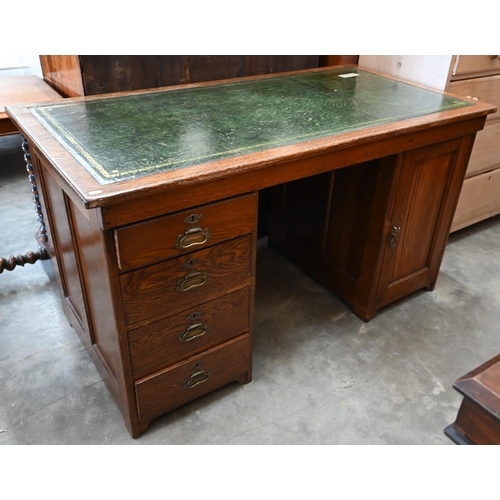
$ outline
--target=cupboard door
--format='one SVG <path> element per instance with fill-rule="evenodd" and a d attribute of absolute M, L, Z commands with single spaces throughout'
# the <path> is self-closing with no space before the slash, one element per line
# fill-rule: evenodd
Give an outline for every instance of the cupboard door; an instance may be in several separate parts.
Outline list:
<path fill-rule="evenodd" d="M 393 208 L 386 223 L 386 239 L 384 247 L 382 266 L 375 302 L 376 309 L 423 287 L 433 289 L 442 258 L 457 200 L 463 180 L 474 138 L 473 135 L 420 148 L 404 153 L 398 166 Z"/>

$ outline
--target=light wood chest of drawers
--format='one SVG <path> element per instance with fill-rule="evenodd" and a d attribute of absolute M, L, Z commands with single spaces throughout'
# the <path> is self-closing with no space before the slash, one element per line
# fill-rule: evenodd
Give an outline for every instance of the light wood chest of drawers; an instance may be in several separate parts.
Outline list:
<path fill-rule="evenodd" d="M 475 143 L 464 183 L 452 226 L 453 231 L 500 213 L 500 116 L 498 112 L 488 117 L 484 130 L 477 134 Z M 452 64 L 452 72 L 447 90 L 458 95 L 462 95 L 500 106 L 500 56 L 479 55 L 469 56 L 462 55 L 453 57 Z"/>

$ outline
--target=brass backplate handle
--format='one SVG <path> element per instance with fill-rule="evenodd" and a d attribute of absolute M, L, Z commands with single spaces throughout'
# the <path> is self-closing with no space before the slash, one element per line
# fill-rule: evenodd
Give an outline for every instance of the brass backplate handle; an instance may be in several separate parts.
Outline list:
<path fill-rule="evenodd" d="M 210 372 L 204 370 L 200 370 L 200 371 L 193 373 L 189 378 L 184 381 L 184 388 L 189 389 L 193 388 L 196 386 L 205 382 L 210 378 L 211 374 Z"/>
<path fill-rule="evenodd" d="M 211 237 L 210 233 L 209 228 L 202 229 L 197 226 L 190 228 L 186 229 L 185 233 L 177 236 L 177 240 L 175 246 L 176 249 L 186 249 L 191 247 L 205 244 Z"/>
<path fill-rule="evenodd" d="M 391 231 L 389 235 L 388 242 L 389 247 L 391 247 L 391 248 L 396 246 L 398 242 L 398 237 L 401 230 L 401 227 L 396 226 L 392 226 Z"/>
<path fill-rule="evenodd" d="M 208 331 L 208 325 L 203 323 L 195 323 L 188 326 L 186 330 L 179 335 L 179 342 L 189 342 L 205 335 Z"/>
<path fill-rule="evenodd" d="M 203 286 L 206 282 L 208 278 L 207 273 L 198 271 L 192 271 L 194 272 L 187 273 L 184 278 L 178 280 L 176 290 L 178 292 L 185 292 L 198 287 Z"/>

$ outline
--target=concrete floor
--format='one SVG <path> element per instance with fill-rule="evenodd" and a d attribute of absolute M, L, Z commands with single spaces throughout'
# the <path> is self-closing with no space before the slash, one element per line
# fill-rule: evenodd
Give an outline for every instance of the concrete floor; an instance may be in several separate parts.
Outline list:
<path fill-rule="evenodd" d="M 72 328 L 63 316 L 57 286 L 41 262 L 0 274 L 0 444 L 394 444 L 454 445 L 442 432 L 455 419 L 462 397 L 451 387 L 454 380 L 500 352 L 500 244 L 500 217 L 493 218 L 451 235 L 436 288 L 433 292 L 419 292 L 381 311 L 370 323 L 361 322 L 338 298 L 261 242 L 258 253 L 253 382 L 243 387 L 234 383 L 155 420 L 139 440 L 131 439 L 118 410 Z M 18 136 L 0 138 L 0 201 L 3 231 L 0 240 L 0 258 L 36 250 L 34 234 L 38 228 Z"/>

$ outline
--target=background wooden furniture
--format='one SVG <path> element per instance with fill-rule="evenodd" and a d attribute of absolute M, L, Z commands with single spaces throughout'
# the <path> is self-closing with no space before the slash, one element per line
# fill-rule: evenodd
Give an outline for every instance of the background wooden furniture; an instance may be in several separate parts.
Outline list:
<path fill-rule="evenodd" d="M 456 444 L 500 445 L 500 354 L 454 382 L 454 388 L 464 396 L 456 421 L 444 430 L 445 432 Z"/>
<path fill-rule="evenodd" d="M 500 56 L 480 55 L 430 56 L 363 56 L 359 58 L 359 66 L 378 71 L 459 95 L 471 97 L 498 106 L 500 105 Z M 466 177 L 453 222 L 451 231 L 457 230 L 484 219 L 500 213 L 500 112 L 489 116 L 484 130 L 477 134 Z"/>
<path fill-rule="evenodd" d="M 0 136 L 19 133 L 19 131 L 9 117 L 5 111 L 5 106 L 26 103 L 33 103 L 47 101 L 53 101 L 62 97 L 58 93 L 39 77 L 32 75 L 25 75 L 27 76 L 9 77 L 0 78 Z"/>
<path fill-rule="evenodd" d="M 47 82 L 64 95 L 70 97 L 152 88 L 174 85 L 290 71 L 318 67 L 319 63 L 319 55 L 295 56 L 247 56 L 208 56 L 130 55 L 70 55 L 66 56 L 56 55 L 41 55 L 40 59 L 44 78 Z"/>
<path fill-rule="evenodd" d="M 54 101 L 62 97 L 39 77 L 32 75 L 12 77 L 0 78 L 0 136 L 20 133 L 5 111 L 5 106 L 24 103 Z M 18 266 L 23 266 L 28 263 L 32 264 L 38 261 L 47 259 L 48 255 L 43 246 L 40 246 L 39 250 L 34 252 L 32 251 L 7 258 L 0 258 L 0 274 L 5 270 L 12 271 Z M 33 172 L 28 166 L 28 172 L 36 210 L 40 227 L 37 236 L 38 242 L 43 244 L 46 238 L 42 211 L 38 199 L 38 190 L 35 177 Z"/>
<path fill-rule="evenodd" d="M 231 381 L 250 382 L 255 278 L 257 191 L 287 183 L 323 174 L 329 177 L 326 211 L 307 210 L 295 227 L 329 220 L 326 249 L 344 277 L 339 293 L 364 320 L 371 317 L 379 308 L 419 288 L 434 286 L 475 133 L 482 128 L 493 106 L 446 97 L 365 72 L 353 73 L 353 67 L 290 73 L 288 78 L 252 77 L 222 86 L 206 84 L 109 96 L 78 98 L 29 110 L 25 106 L 9 107 L 9 113 L 26 136 L 28 157 L 42 185 L 40 201 L 48 217 L 48 232 L 64 310 L 93 360 L 122 413 L 132 437 L 138 437 L 155 417 Z"/>
<path fill-rule="evenodd" d="M 158 55 L 43 55 L 40 58 L 44 79 L 64 96 L 70 97 L 99 94 L 120 91 L 135 90 L 248 76 L 277 73 L 311 68 L 344 64 L 356 64 L 358 56 L 332 55 L 325 56 L 311 55 L 233 55 L 229 56 L 217 55 L 208 56 L 198 55 L 183 56 Z"/>

